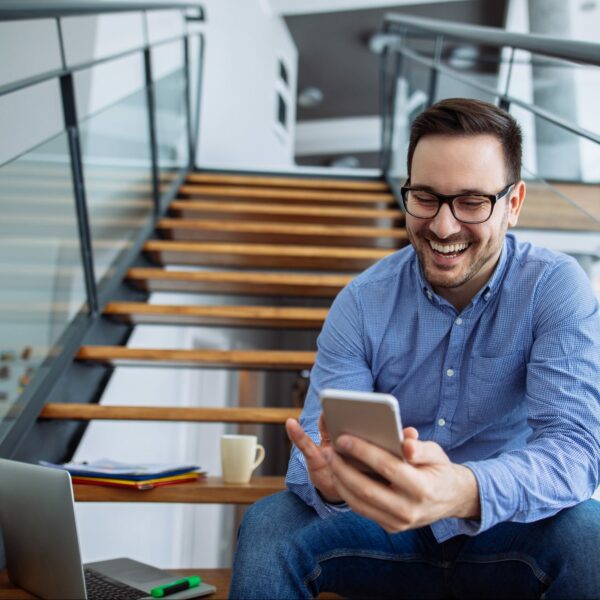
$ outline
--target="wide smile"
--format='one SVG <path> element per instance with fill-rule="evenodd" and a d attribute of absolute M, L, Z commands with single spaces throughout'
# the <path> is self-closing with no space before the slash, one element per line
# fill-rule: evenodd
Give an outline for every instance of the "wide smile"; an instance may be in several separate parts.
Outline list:
<path fill-rule="evenodd" d="M 471 244 L 467 242 L 444 244 L 430 240 L 427 240 L 429 246 L 437 262 L 441 262 L 443 264 L 453 264 L 458 261 L 463 254 L 467 251 Z"/>

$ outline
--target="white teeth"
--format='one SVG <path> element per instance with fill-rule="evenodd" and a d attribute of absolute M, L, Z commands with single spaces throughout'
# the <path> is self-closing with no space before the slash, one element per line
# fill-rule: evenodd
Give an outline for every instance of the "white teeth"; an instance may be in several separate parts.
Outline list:
<path fill-rule="evenodd" d="M 432 248 L 436 251 L 445 254 L 450 254 L 457 253 L 467 248 L 469 244 L 467 243 L 455 244 L 451 244 L 445 245 L 439 244 L 430 240 L 429 242 Z"/>

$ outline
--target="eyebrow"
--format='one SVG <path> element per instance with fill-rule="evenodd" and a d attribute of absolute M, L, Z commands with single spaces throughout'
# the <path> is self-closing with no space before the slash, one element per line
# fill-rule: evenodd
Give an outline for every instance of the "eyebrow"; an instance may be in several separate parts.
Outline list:
<path fill-rule="evenodd" d="M 460 190 L 454 194 L 442 194 L 430 186 L 422 184 L 412 184 L 411 187 L 425 191 L 430 192 L 437 193 L 441 195 L 468 195 L 466 194 L 475 195 L 491 195 L 487 193 L 480 190 L 472 189 L 468 188 L 464 188 Z"/>

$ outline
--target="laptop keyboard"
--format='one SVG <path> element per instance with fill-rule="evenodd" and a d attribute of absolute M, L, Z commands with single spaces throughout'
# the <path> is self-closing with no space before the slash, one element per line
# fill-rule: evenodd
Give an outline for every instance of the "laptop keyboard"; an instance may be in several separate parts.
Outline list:
<path fill-rule="evenodd" d="M 149 594 L 143 591 L 112 579 L 90 568 L 84 568 L 85 581 L 88 600 L 137 600 L 141 598 L 147 598 Z"/>

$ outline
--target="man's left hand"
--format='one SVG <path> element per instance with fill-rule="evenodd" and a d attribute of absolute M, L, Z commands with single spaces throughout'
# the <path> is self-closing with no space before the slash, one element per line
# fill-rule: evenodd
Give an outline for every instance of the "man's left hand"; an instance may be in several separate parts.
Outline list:
<path fill-rule="evenodd" d="M 480 507 L 477 483 L 472 471 L 466 467 L 451 462 L 438 443 L 410 438 L 405 439 L 403 443 L 405 461 L 371 443 L 350 435 L 341 435 L 334 446 L 338 451 L 328 448 L 325 455 L 329 461 L 334 484 L 338 494 L 354 511 L 377 522 L 387 531 L 392 533 L 425 526 L 443 518 L 454 517 L 473 519 L 480 519 Z M 389 485 L 377 481 L 358 470 L 344 460 L 344 455 L 350 456 L 364 463 L 387 481 Z"/>

